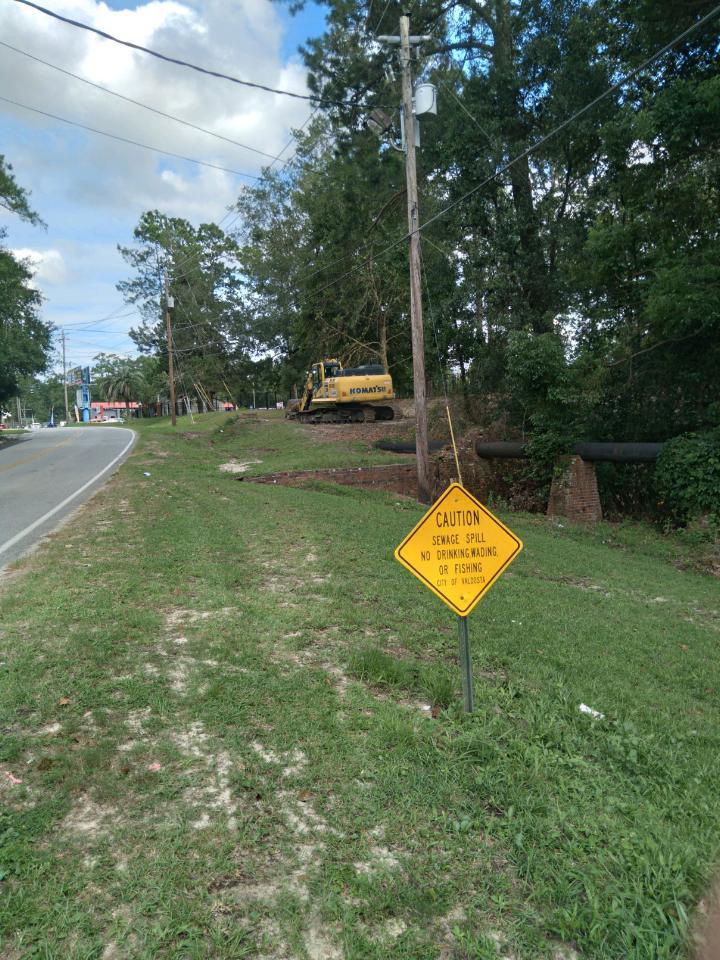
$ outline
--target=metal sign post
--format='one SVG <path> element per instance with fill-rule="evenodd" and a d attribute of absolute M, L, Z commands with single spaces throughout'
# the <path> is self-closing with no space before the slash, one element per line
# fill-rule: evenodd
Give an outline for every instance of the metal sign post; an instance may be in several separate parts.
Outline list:
<path fill-rule="evenodd" d="M 467 617 L 458 616 L 459 652 L 459 659 L 462 681 L 464 708 L 467 713 L 472 713 L 474 709 L 474 701 L 472 671 L 472 665 Z"/>

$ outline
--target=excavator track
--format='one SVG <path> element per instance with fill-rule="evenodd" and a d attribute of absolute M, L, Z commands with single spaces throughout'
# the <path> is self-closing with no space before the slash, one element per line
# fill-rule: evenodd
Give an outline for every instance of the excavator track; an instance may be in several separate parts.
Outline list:
<path fill-rule="evenodd" d="M 304 423 L 320 424 L 325 423 L 359 423 L 378 420 L 390 421 L 394 419 L 394 409 L 389 406 L 375 406 L 369 405 L 347 405 L 326 408 L 320 407 L 291 414 L 292 418 Z"/>

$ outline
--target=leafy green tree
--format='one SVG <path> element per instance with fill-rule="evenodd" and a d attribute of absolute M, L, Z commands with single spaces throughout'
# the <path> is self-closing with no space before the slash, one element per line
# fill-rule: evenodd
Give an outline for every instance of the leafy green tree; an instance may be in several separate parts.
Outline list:
<path fill-rule="evenodd" d="M 173 299 L 173 345 L 179 392 L 197 396 L 200 403 L 225 389 L 224 385 L 235 360 L 244 355 L 252 341 L 245 324 L 241 301 L 236 242 L 214 224 L 203 224 L 196 228 L 187 221 L 151 211 L 143 214 L 134 232 L 136 246 L 118 248 L 134 272 L 132 277 L 117 285 L 127 302 L 137 305 L 144 319 L 143 324 L 129 333 L 141 351 L 160 357 L 167 372 L 167 337 L 164 317 L 164 283 Z"/>
<path fill-rule="evenodd" d="M 159 396 L 166 397 L 168 390 L 167 374 L 163 370 L 160 358 L 143 355 L 131 359 L 112 354 L 100 353 L 93 358 L 92 375 L 94 387 L 105 400 L 127 400 L 140 403 L 144 406 L 155 404 Z"/>
<path fill-rule="evenodd" d="M 61 419 L 61 411 L 64 411 L 64 390 L 62 373 L 52 372 L 42 378 L 35 376 L 24 376 L 19 378 L 17 393 L 21 403 L 21 408 L 27 419 L 33 419 L 40 423 L 46 423 L 49 419 L 54 408 L 56 420 Z"/>
<path fill-rule="evenodd" d="M 51 345 L 51 327 L 41 319 L 39 312 L 42 298 L 32 284 L 32 274 L 28 266 L 13 255 L 5 246 L 6 229 L 0 227 L 0 402 L 6 401 L 18 392 L 20 379 L 46 369 Z M 27 192 L 16 182 L 10 165 L 0 155 L 0 206 L 30 223 L 41 224 L 39 217 L 29 206 Z"/>
<path fill-rule="evenodd" d="M 32 275 L 28 268 L 8 251 L 0 247 L 0 402 L 17 394 L 20 378 L 46 369 L 51 342 L 50 327 L 39 318 L 41 296 L 31 284 Z"/>
<path fill-rule="evenodd" d="M 603 387 L 591 429 L 598 437 L 665 439 L 687 431 L 713 427 L 720 413 L 720 386 L 716 373 L 720 359 L 720 240 L 717 229 L 719 215 L 720 75 L 716 58 L 707 56 L 712 41 L 701 33 L 664 62 L 652 88 L 642 83 L 605 131 L 607 167 L 587 196 L 591 218 L 582 255 L 576 263 L 575 294 L 580 320 L 575 324 L 582 353 L 602 368 Z M 647 52 L 648 36 L 637 23 L 631 34 L 639 56 Z M 646 26 L 655 35 L 658 27 L 653 21 Z"/>
<path fill-rule="evenodd" d="M 377 260 L 373 255 L 404 232 L 391 217 L 403 209 L 404 196 L 402 162 L 393 154 L 378 163 L 376 138 L 362 134 L 349 152 L 340 155 L 325 140 L 328 125 L 318 123 L 300 143 L 300 161 L 292 170 L 266 178 L 262 184 L 244 192 L 237 205 L 243 216 L 239 236 L 248 324 L 258 338 L 256 349 L 269 351 L 286 359 L 297 379 L 308 364 L 323 356 L 339 356 L 346 364 L 373 360 L 398 373 L 397 357 L 409 354 L 407 311 L 407 267 L 402 246 L 391 256 Z"/>
<path fill-rule="evenodd" d="M 541 432 L 553 421 L 595 437 L 660 438 L 711 424 L 718 414 L 717 244 L 718 68 L 713 24 L 695 33 L 654 66 L 523 158 L 521 154 L 713 6 L 708 0 L 682 5 L 641 0 L 493 0 L 445 5 L 433 1 L 413 4 L 413 32 L 432 34 L 423 51 L 426 75 L 437 83 L 442 108 L 437 120 L 422 121 L 423 147 L 419 155 L 422 221 L 451 208 L 423 233 L 429 314 L 435 312 L 439 362 L 450 366 L 469 389 L 502 397 L 514 420 Z M 382 68 L 392 54 L 374 43 L 369 31 L 396 33 L 398 4 L 365 7 L 350 0 L 330 2 L 326 33 L 307 44 L 304 53 L 314 91 L 347 105 L 323 108 L 327 145 L 323 154 L 308 152 L 283 195 L 272 230 L 261 234 L 264 250 L 255 266 L 263 289 L 286 225 L 295 224 L 285 239 L 285 276 L 293 277 L 298 309 L 287 316 L 286 329 L 323 339 L 334 322 L 346 343 L 368 323 L 367 293 L 372 281 L 359 270 L 344 278 L 368 240 L 382 293 L 392 289 L 392 270 L 374 246 L 364 206 L 382 183 L 390 196 L 393 154 L 370 149 L 361 163 L 361 113 L 377 106 L 396 112 L 398 84 L 382 81 Z M 522 414 L 515 395 L 520 348 L 531 367 L 541 338 L 565 336 L 567 391 L 545 390 L 540 410 Z M 401 244 L 396 265 L 399 327 L 390 366 L 406 363 L 407 293 L 403 291 Z M 312 197 L 303 197 L 302 182 L 312 183 Z M 498 176 L 494 173 L 515 156 L 520 158 Z M 393 185 L 402 189 L 402 170 L 397 168 Z M 302 245 L 309 234 L 314 240 L 308 256 Z M 311 260 L 324 270 L 307 276 Z M 394 226 L 404 227 L 402 208 Z"/>
<path fill-rule="evenodd" d="M 0 154 L 0 206 L 21 219 L 34 225 L 45 226 L 37 213 L 30 207 L 28 193 L 17 182 L 13 173 L 13 167 L 6 159 L 4 155 Z"/>

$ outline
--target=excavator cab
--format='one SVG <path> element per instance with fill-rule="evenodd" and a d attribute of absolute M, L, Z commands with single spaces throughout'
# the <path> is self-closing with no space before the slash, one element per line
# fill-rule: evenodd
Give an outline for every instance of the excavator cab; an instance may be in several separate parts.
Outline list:
<path fill-rule="evenodd" d="M 335 367 L 339 370 L 343 369 L 337 361 L 314 363 L 308 372 L 307 371 L 305 390 L 298 406 L 299 411 L 304 411 L 308 409 L 318 391 L 322 386 L 326 377 L 337 374 L 329 374 L 327 369 Z"/>

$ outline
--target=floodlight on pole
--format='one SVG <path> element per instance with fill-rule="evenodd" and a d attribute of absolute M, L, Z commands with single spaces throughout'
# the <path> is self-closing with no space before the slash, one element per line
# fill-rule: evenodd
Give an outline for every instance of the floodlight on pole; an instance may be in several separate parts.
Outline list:
<path fill-rule="evenodd" d="M 367 125 L 381 137 L 392 127 L 392 118 L 386 112 L 379 108 L 372 110 L 367 119 Z"/>

